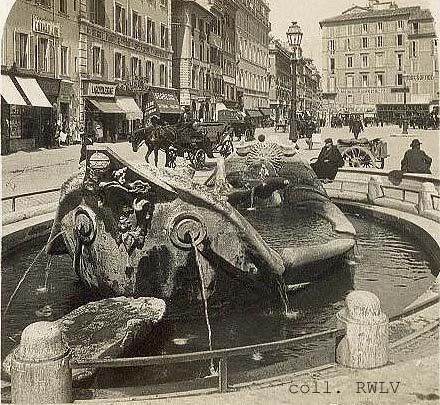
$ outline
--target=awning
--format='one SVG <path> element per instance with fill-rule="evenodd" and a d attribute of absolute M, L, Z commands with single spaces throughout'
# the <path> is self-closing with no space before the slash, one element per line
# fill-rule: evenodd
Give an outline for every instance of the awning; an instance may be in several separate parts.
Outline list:
<path fill-rule="evenodd" d="M 263 115 L 260 111 L 256 110 L 246 110 L 247 115 L 252 118 L 261 118 Z"/>
<path fill-rule="evenodd" d="M 271 109 L 267 108 L 261 108 L 259 109 L 260 111 L 263 115 L 264 116 L 268 116 L 269 118 L 272 114 L 272 113 Z"/>
<path fill-rule="evenodd" d="M 121 110 L 125 111 L 126 119 L 129 120 L 133 120 L 140 119 L 140 121 L 143 117 L 143 114 L 141 110 L 138 106 L 135 101 L 132 97 L 118 97 L 120 96 L 116 97 L 116 103 Z"/>
<path fill-rule="evenodd" d="M 115 114 L 123 114 L 126 112 L 120 108 L 116 102 L 112 99 L 102 99 L 98 100 L 94 99 L 88 99 L 89 102 L 99 110 L 104 113 Z"/>
<path fill-rule="evenodd" d="M 37 82 L 36 78 L 26 77 L 16 77 L 19 84 L 32 106 L 39 107 L 43 107 L 52 108 L 51 104 L 48 100 L 46 96 Z"/>
<path fill-rule="evenodd" d="M 27 104 L 16 87 L 12 80 L 10 76 L 6 75 L 1 75 L 1 95 L 6 102 L 6 103 L 14 105 L 20 105 L 25 106 Z"/>

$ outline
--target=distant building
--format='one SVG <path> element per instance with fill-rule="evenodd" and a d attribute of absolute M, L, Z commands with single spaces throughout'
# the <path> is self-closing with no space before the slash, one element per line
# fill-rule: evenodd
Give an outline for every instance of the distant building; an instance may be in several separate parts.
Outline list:
<path fill-rule="evenodd" d="M 270 105 L 276 118 L 281 116 L 288 117 L 290 109 L 292 82 L 290 52 L 287 45 L 278 40 L 272 39 L 269 47 L 270 63 Z M 320 108 L 320 95 L 321 91 L 320 84 L 320 75 L 311 58 L 303 57 L 301 47 L 298 51 L 297 73 L 297 111 L 302 112 L 306 111 L 315 116 Z"/>
<path fill-rule="evenodd" d="M 329 108 L 332 103 L 335 110 L 347 112 L 377 112 L 384 120 L 395 120 L 403 115 L 404 87 L 408 87 L 408 112 L 413 113 L 427 113 L 438 104 L 439 97 L 438 50 L 433 18 L 429 10 L 417 6 L 400 8 L 393 2 L 389 1 L 381 3 L 377 0 L 370 0 L 366 7 L 353 6 L 338 16 L 321 21 L 323 48 L 323 94 Z"/>
<path fill-rule="evenodd" d="M 179 90 L 180 104 L 189 107 L 194 117 L 208 121 L 214 118 L 217 103 L 223 102 L 224 90 L 223 69 L 222 65 L 224 21 L 221 7 L 216 4 L 206 4 L 202 1 L 188 0 L 172 0 L 172 18 L 173 22 L 172 37 L 173 53 L 174 86 Z"/>
<path fill-rule="evenodd" d="M 269 20 L 269 6 L 267 0 L 234 0 L 238 6 L 236 18 L 237 52 L 237 58 L 238 62 L 236 83 L 237 85 L 237 97 L 242 108 L 249 109 L 254 109 L 260 107 L 269 107 L 269 34 L 271 27 Z"/>
<path fill-rule="evenodd" d="M 283 117 L 288 117 L 288 112 L 290 108 L 292 82 L 290 53 L 286 48 L 279 40 L 273 39 L 270 43 L 269 48 L 270 70 L 269 96 L 270 106 L 273 111 L 276 118 Z"/>

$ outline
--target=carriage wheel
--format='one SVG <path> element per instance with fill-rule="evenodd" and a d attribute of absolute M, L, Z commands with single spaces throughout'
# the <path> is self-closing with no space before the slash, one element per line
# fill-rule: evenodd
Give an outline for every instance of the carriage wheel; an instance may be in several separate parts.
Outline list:
<path fill-rule="evenodd" d="M 204 150 L 200 149 L 198 150 L 197 150 L 195 154 L 191 156 L 191 161 L 194 167 L 194 168 L 199 169 L 203 168 L 205 164 L 206 160 L 206 154 Z"/>
<path fill-rule="evenodd" d="M 232 142 L 229 140 L 225 140 L 221 145 L 220 150 L 219 152 L 221 156 L 225 158 L 229 156 L 229 155 L 233 153 L 234 149 Z"/>
<path fill-rule="evenodd" d="M 375 168 L 375 159 L 369 150 L 359 146 L 350 147 L 343 151 L 342 156 L 345 161 L 350 167 Z"/>

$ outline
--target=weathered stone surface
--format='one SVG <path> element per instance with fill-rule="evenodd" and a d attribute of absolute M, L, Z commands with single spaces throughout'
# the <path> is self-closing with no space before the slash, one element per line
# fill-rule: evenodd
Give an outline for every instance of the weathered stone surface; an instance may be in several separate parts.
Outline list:
<path fill-rule="evenodd" d="M 89 303 L 78 308 L 55 322 L 65 334 L 68 344 L 72 351 L 72 360 L 76 361 L 103 358 L 118 358 L 127 350 L 143 341 L 147 341 L 148 335 L 156 324 L 162 319 L 165 311 L 165 303 L 161 299 L 153 298 L 135 298 L 117 297 Z M 89 369 L 85 370 L 73 370 L 73 380 L 80 380 L 91 376 L 95 370 Z M 12 351 L 6 358 L 3 364 L 3 370 L 10 376 Z"/>
<path fill-rule="evenodd" d="M 182 296 L 190 301 L 200 296 L 199 274 L 194 255 L 194 244 L 208 262 L 210 285 L 206 286 L 215 295 L 214 285 L 218 287 L 219 294 L 229 292 L 229 288 L 220 290 L 220 280 L 230 277 L 258 288 L 252 288 L 256 295 L 273 297 L 274 281 L 285 269 L 280 255 L 270 248 L 250 224 L 227 201 L 223 194 L 211 190 L 172 170 L 159 169 L 144 163 L 129 163 L 105 148 L 90 149 L 87 169 L 66 181 L 61 190 L 60 203 L 47 250 L 50 255 L 67 253 L 72 257 L 75 270 L 85 284 L 103 296 L 153 296 L 167 300 L 167 305 L 185 305 Z"/>

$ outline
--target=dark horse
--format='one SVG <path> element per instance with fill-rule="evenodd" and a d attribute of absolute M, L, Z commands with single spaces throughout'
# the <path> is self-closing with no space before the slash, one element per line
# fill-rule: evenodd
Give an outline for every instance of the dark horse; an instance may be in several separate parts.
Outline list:
<path fill-rule="evenodd" d="M 158 154 L 159 150 L 163 150 L 166 155 L 166 160 L 165 167 L 175 167 L 175 154 L 173 145 L 176 141 L 177 134 L 169 126 L 154 126 L 152 125 L 147 127 L 141 128 L 133 132 L 132 136 L 130 137 L 130 141 L 133 151 L 137 152 L 142 143 L 146 143 L 148 150 L 145 158 L 148 164 L 149 162 L 149 158 L 152 152 L 154 152 L 154 156 L 155 166 L 158 167 Z"/>

